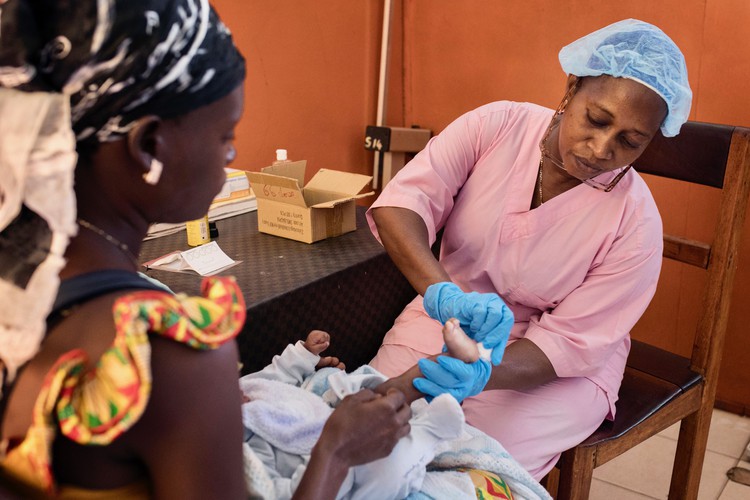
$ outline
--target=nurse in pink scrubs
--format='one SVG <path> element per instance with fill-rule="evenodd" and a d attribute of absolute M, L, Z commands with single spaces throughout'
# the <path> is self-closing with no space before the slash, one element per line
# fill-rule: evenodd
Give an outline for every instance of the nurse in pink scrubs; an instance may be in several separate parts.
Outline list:
<path fill-rule="evenodd" d="M 497 439 L 539 480 L 555 465 L 560 453 L 587 438 L 605 418 L 612 418 L 630 345 L 629 332 L 654 295 L 661 264 L 663 225 L 646 183 L 630 166 L 658 132 L 674 137 L 688 117 L 692 98 L 684 58 L 675 43 L 657 27 L 631 18 L 600 29 L 563 48 L 558 57 L 568 77 L 565 95 L 557 111 L 532 104 L 501 101 L 482 106 L 459 117 L 437 136 L 388 184 L 368 213 L 369 226 L 418 293 L 389 330 L 372 365 L 387 375 L 397 376 L 418 362 L 424 377 L 413 384 L 423 392 L 436 395 L 447 390 L 461 399 L 468 422 Z M 486 385 L 476 382 L 475 367 L 457 361 L 436 363 L 422 358 L 442 351 L 441 323 L 456 316 L 466 331 L 490 350 L 492 370 Z M 438 260 L 429 250 L 441 228 L 443 232 Z"/>

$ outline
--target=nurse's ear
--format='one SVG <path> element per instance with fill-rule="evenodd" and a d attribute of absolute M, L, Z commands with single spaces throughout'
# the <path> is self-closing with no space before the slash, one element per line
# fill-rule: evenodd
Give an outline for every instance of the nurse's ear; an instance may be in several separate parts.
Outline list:
<path fill-rule="evenodd" d="M 568 105 L 570 101 L 577 92 L 582 84 L 583 78 L 579 77 L 575 75 L 569 75 L 566 82 L 566 92 L 557 110 L 557 114 L 559 115 L 563 114 Z"/>
<path fill-rule="evenodd" d="M 566 82 L 566 93 L 575 87 L 579 87 L 583 79 L 581 77 L 574 75 L 568 75 Z"/>

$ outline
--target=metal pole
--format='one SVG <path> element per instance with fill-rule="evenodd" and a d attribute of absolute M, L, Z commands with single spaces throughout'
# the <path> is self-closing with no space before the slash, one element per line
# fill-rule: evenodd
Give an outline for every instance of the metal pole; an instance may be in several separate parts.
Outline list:
<path fill-rule="evenodd" d="M 390 40 L 390 28 L 392 12 L 392 0 L 384 0 L 384 7 L 383 22 L 381 40 L 380 65 L 379 73 L 377 107 L 376 126 L 384 126 L 387 104 L 388 64 L 389 60 Z M 374 157 L 373 177 L 372 184 L 374 190 L 378 188 L 380 169 L 380 165 L 383 153 L 376 151 Z"/>

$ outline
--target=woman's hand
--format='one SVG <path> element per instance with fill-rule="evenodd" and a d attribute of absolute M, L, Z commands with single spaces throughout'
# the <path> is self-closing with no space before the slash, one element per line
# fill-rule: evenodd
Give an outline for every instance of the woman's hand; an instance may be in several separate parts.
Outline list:
<path fill-rule="evenodd" d="M 329 418 L 322 432 L 319 444 L 328 449 L 349 466 L 363 464 L 387 456 L 400 438 L 406 436 L 410 430 L 409 420 L 412 414 L 404 396 L 399 390 L 391 389 L 383 396 L 365 388 L 357 393 L 346 397 Z"/>
<path fill-rule="evenodd" d="M 367 463 L 387 456 L 399 440 L 409 433 L 411 412 L 403 394 L 395 389 L 388 390 L 385 395 L 378 394 L 368 389 L 364 389 L 357 393 L 346 397 L 330 416 L 315 447 L 312 452 L 310 461 L 303 477 L 294 494 L 293 499 L 318 499 L 335 498 L 348 471 L 351 466 Z"/>

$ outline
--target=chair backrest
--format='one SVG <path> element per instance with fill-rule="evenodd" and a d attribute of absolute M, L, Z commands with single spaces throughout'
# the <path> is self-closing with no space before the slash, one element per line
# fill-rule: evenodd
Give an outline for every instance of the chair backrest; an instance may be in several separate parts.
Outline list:
<path fill-rule="evenodd" d="M 743 227 L 750 189 L 750 129 L 745 128 L 688 121 L 683 127 L 679 135 L 673 138 L 666 138 L 659 134 L 633 166 L 640 172 L 695 183 L 722 189 L 718 223 L 713 241 L 709 244 L 668 235 L 664 235 L 664 257 L 707 269 L 709 273 L 707 290 L 691 358 L 691 368 L 705 377 L 715 379 L 723 347 L 730 302 L 730 298 L 737 262 L 741 231 Z M 710 380 L 708 394 L 712 399 L 715 394 L 716 380 Z"/>
<path fill-rule="evenodd" d="M 684 124 L 678 136 L 667 138 L 658 133 L 641 156 L 634 163 L 635 168 L 640 172 L 701 184 L 718 188 L 722 188 L 733 131 L 736 127 L 690 121 Z"/>
<path fill-rule="evenodd" d="M 716 392 L 717 382 L 741 237 L 750 191 L 750 129 L 688 121 L 676 138 L 656 137 L 634 165 L 639 172 L 717 188 L 721 190 L 718 219 L 712 241 L 700 242 L 664 234 L 664 257 L 707 269 L 708 281 L 705 288 L 691 358 L 687 359 L 634 339 L 620 392 L 615 421 L 603 423 L 597 431 L 577 446 L 563 453 L 560 463 L 559 488 L 553 475 L 547 485 L 562 500 L 588 498 L 594 468 L 604 464 L 676 422 L 681 422 L 669 493 L 669 499 L 697 499 L 702 466 Z"/>

